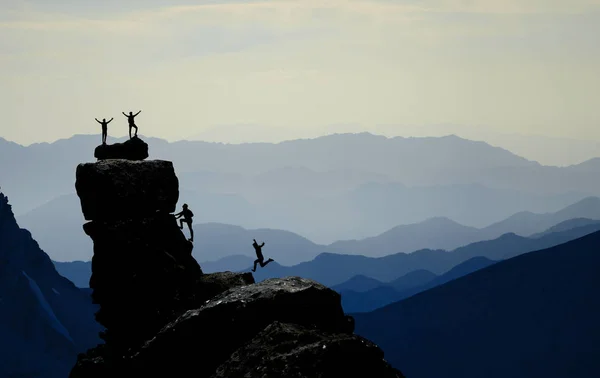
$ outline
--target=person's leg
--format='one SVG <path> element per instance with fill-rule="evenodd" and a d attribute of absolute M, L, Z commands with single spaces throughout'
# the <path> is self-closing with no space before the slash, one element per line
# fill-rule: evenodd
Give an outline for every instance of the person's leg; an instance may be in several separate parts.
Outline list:
<path fill-rule="evenodd" d="M 190 236 L 191 234 L 190 241 L 192 241 L 193 243 L 194 237 L 194 233 L 192 225 L 192 222 L 190 221 L 186 222 L 188 223 L 188 227 L 190 231 Z"/>
<path fill-rule="evenodd" d="M 274 261 L 274 260 L 270 258 L 265 262 L 263 263 L 265 264 L 261 264 L 261 268 L 262 266 L 263 268 L 270 263 Z"/>
<path fill-rule="evenodd" d="M 138 129 L 139 128 L 135 125 L 132 126 L 135 128 L 135 132 L 134 136 L 137 137 Z"/>
<path fill-rule="evenodd" d="M 252 270 L 254 272 L 256 271 L 257 265 L 260 261 L 259 259 L 258 259 L 254 261 L 254 266 Z"/>
<path fill-rule="evenodd" d="M 132 134 L 131 136 L 132 128 L 132 127 L 133 126 L 129 125 L 129 136 L 131 140 Z"/>
<path fill-rule="evenodd" d="M 261 260 L 260 264 L 262 268 L 263 268 L 271 262 L 275 261 L 270 258 L 265 262 L 264 260 Z"/>
<path fill-rule="evenodd" d="M 180 229 L 183 229 L 183 224 L 184 220 L 182 219 L 179 220 L 180 225 Z"/>

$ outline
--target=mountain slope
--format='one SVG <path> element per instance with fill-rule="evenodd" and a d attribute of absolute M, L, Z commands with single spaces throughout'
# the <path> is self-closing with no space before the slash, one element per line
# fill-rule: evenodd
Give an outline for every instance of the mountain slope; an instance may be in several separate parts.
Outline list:
<path fill-rule="evenodd" d="M 574 218 L 560 223 L 542 232 L 537 233 L 529 236 L 531 238 L 538 238 L 552 233 L 570 230 L 576 228 L 587 226 L 591 225 L 600 224 L 600 220 L 595 220 L 584 218 Z"/>
<path fill-rule="evenodd" d="M 255 259 L 247 256 L 241 255 L 231 255 L 233 256 L 228 256 L 215 261 L 206 261 L 202 262 L 202 268 L 203 272 L 207 273 L 211 273 L 231 271 L 237 271 L 242 270 L 251 265 Z"/>
<path fill-rule="evenodd" d="M 552 233 L 536 239 L 523 237 L 512 234 L 507 234 L 493 240 L 474 243 L 450 252 L 443 250 L 420 250 L 409 254 L 400 253 L 377 258 L 373 258 L 357 255 L 346 255 L 327 253 L 320 254 L 313 260 L 289 267 L 284 267 L 276 263 L 271 264 L 263 269 L 258 269 L 254 276 L 258 282 L 270 278 L 279 278 L 294 275 L 310 278 L 330 287 L 341 284 L 357 275 L 364 275 L 383 282 L 389 282 L 416 270 L 426 270 L 438 275 L 444 274 L 457 265 L 476 257 L 485 257 L 494 261 L 498 261 L 535 250 L 547 248 L 563 243 L 600 230 L 600 224 L 592 224 L 560 232 Z M 272 257 L 269 252 L 265 252 L 265 258 Z M 250 271 L 249 268 L 243 271 Z"/>
<path fill-rule="evenodd" d="M 80 290 L 71 282 L 58 274 L 48 256 L 41 250 L 28 231 L 19 228 L 16 222 L 7 198 L 0 192 L 0 377 L 65 378 L 75 362 L 78 354 L 101 342 L 98 333 L 102 328 L 95 322 L 94 315 L 96 308 L 87 294 Z"/>
<path fill-rule="evenodd" d="M 456 266 L 445 274 L 431 278 L 427 280 L 416 281 L 411 285 L 382 285 L 365 292 L 359 292 L 348 290 L 339 292 L 342 296 L 342 304 L 345 311 L 356 313 L 370 312 L 376 309 L 401 300 L 443 284 L 494 264 L 495 262 L 484 257 L 475 257 Z M 400 280 L 407 277 L 423 271 L 415 271 L 399 279 Z"/>
<path fill-rule="evenodd" d="M 440 249 L 451 250 L 477 242 L 495 239 L 503 235 L 510 233 L 522 236 L 527 236 L 544 232 L 547 234 L 556 231 L 563 231 L 586 225 L 597 224 L 600 220 L 600 197 L 589 197 L 572 204 L 554 213 L 538 214 L 527 212 L 517 213 L 502 221 L 480 229 L 462 225 L 447 218 L 439 217 L 415 224 L 397 226 L 377 236 L 359 240 L 338 241 L 326 247 L 331 252 L 346 254 L 359 254 L 374 257 L 382 256 L 402 252 L 406 253 L 423 249 Z M 575 223 L 572 219 L 585 218 L 591 221 Z"/>
<path fill-rule="evenodd" d="M 91 261 L 83 262 L 84 261 L 63 262 L 59 262 L 53 261 L 55 268 L 60 275 L 70 280 L 76 286 L 83 289 L 89 288 L 89 281 L 91 276 L 92 270 L 92 266 Z"/>
<path fill-rule="evenodd" d="M 596 197 L 587 197 L 565 208 L 553 213 L 541 214 L 536 214 L 529 212 L 524 212 L 518 213 L 500 222 L 491 225 L 481 230 L 488 235 L 498 235 L 510 232 L 523 236 L 529 236 L 533 234 L 542 232 L 560 223 L 576 218 L 585 218 L 595 220 L 600 220 L 600 198 Z"/>
<path fill-rule="evenodd" d="M 461 225 L 447 218 L 433 218 L 417 224 L 400 226 L 394 228 L 378 236 L 357 241 L 342 241 L 334 243 L 328 246 L 328 251 L 367 255 L 374 257 L 384 256 L 401 252 L 409 252 L 425 248 L 434 249 L 453 249 L 470 243 L 478 238 L 478 229 Z"/>
<path fill-rule="evenodd" d="M 443 285 L 367 314 L 355 314 L 357 333 L 369 338 L 381 346 L 390 362 L 397 366 L 402 365 L 406 375 L 415 378 L 442 376 L 472 378 L 486 377 L 491 378 L 509 377 L 519 378 L 542 377 L 553 378 L 557 377 L 587 378 L 596 376 L 600 371 L 599 348 L 600 342 L 600 297 L 596 294 L 600 283 L 600 252 L 600 231 L 572 241 L 544 250 L 528 253 L 499 263 Z"/>
<path fill-rule="evenodd" d="M 363 275 L 357 275 L 346 281 L 338 285 L 333 286 L 332 289 L 338 292 L 347 291 L 361 292 L 365 292 L 381 286 L 386 285 L 382 282 Z"/>

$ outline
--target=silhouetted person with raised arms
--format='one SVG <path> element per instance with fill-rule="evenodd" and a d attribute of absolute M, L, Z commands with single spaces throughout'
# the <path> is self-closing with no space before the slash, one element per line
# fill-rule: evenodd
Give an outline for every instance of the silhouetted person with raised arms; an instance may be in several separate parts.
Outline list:
<path fill-rule="evenodd" d="M 107 125 L 115 118 L 110 118 L 112 119 L 108 121 L 107 122 L 105 118 L 101 121 L 95 118 L 96 121 L 102 125 L 102 144 L 106 144 L 107 132 Z"/>
<path fill-rule="evenodd" d="M 135 135 L 137 138 L 138 127 L 135 125 L 134 118 L 141 113 L 141 109 L 139 112 L 134 115 L 132 112 L 129 112 L 129 115 L 123 112 L 121 113 L 124 115 L 128 118 L 129 130 L 129 134 L 131 140 L 132 137 L 131 132 L 133 127 L 134 128 L 135 128 Z"/>
<path fill-rule="evenodd" d="M 189 205 L 185 204 L 182 206 L 183 210 L 179 213 L 175 215 L 176 219 L 181 218 L 183 215 L 183 219 L 180 219 L 180 229 L 183 229 L 183 224 L 184 222 L 188 224 L 188 227 L 190 231 L 191 236 L 188 240 L 192 242 L 194 237 L 194 232 L 192 226 L 192 218 L 194 215 L 191 210 L 189 210 L 188 206 Z"/>
<path fill-rule="evenodd" d="M 259 246 L 255 239 L 253 239 L 254 243 L 253 242 L 253 246 L 256 252 L 256 254 L 258 258 L 254 262 L 254 266 L 252 270 L 254 272 L 256 271 L 257 265 L 258 264 L 260 264 L 261 268 L 263 268 L 271 262 L 275 261 L 274 260 L 270 258 L 265 262 L 264 257 L 262 253 L 262 248 L 265 244 L 264 242 L 260 245 Z"/>

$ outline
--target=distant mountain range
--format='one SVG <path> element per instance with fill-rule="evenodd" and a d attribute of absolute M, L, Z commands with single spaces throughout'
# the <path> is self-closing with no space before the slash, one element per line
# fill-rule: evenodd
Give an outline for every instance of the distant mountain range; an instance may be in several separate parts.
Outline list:
<path fill-rule="evenodd" d="M 544 231 L 563 222 L 571 221 L 560 226 L 565 229 L 600 221 L 600 197 L 588 197 L 555 213 L 537 214 L 526 212 L 520 212 L 504 220 L 481 229 L 465 226 L 446 218 L 434 218 L 418 224 L 399 226 L 377 236 L 357 241 L 342 241 L 334 243 L 327 248 L 328 251 L 343 253 L 360 254 L 370 256 L 383 256 L 399 252 L 408 252 L 425 248 L 436 249 L 454 249 L 474 242 L 493 239 L 508 233 L 512 233 L 523 236 L 530 236 Z M 571 220 L 578 217 L 580 220 Z"/>
<path fill-rule="evenodd" d="M 311 260 L 290 266 L 279 265 L 277 253 L 272 255 L 266 244 L 263 251 L 266 258 L 275 256 L 276 262 L 270 264 L 265 268 L 253 273 L 257 281 L 272 278 L 279 278 L 289 276 L 300 276 L 313 279 L 326 285 L 342 290 L 363 291 L 380 286 L 377 282 L 381 282 L 390 287 L 390 282 L 398 279 L 402 283 L 402 277 L 416 271 L 424 271 L 435 276 L 444 274 L 456 266 L 475 257 L 485 257 L 495 262 L 528 252 L 553 246 L 588 234 L 600 230 L 600 221 L 588 220 L 578 220 L 577 222 L 567 221 L 553 227 L 559 230 L 564 230 L 533 237 L 524 237 L 511 233 L 503 235 L 497 239 L 473 243 L 450 251 L 424 249 L 409 253 L 399 253 L 377 258 L 347 254 L 321 253 Z M 221 271 L 249 271 L 255 257 L 238 254 L 200 263 L 206 273 Z M 91 269 L 91 263 L 73 262 L 55 262 L 56 268 L 62 275 L 86 287 Z M 393 299 L 402 293 L 388 292 L 387 300 Z M 223 235 L 215 241 L 222 240 L 224 244 L 233 239 Z M 364 290 L 355 290 L 351 287 L 368 287 Z M 286 244 L 282 242 L 278 246 L 285 248 Z M 349 279 L 357 282 L 346 283 Z M 341 285 L 342 289 L 336 285 Z"/>
<path fill-rule="evenodd" d="M 430 272 L 423 270 L 412 272 L 400 278 L 389 283 L 381 283 L 377 286 L 369 290 L 361 292 L 355 290 L 347 289 L 348 282 L 332 287 L 341 294 L 343 307 L 346 312 L 357 313 L 369 312 L 394 302 L 396 302 L 445 283 L 489 266 L 496 262 L 484 257 L 475 257 L 458 265 L 443 275 L 437 276 Z"/>
<path fill-rule="evenodd" d="M 0 377 L 66 378 L 77 359 L 77 355 L 100 343 L 99 332 L 103 329 L 95 320 L 94 315 L 98 308 L 93 304 L 89 294 L 79 289 L 72 282 L 58 274 L 49 257 L 43 252 L 27 230 L 19 228 L 6 197 L 0 192 Z"/>
<path fill-rule="evenodd" d="M 319 245 L 297 234 L 287 231 L 271 229 L 247 229 L 237 226 L 215 223 L 194 224 L 196 240 L 195 244 L 194 255 L 199 262 L 214 261 L 233 255 L 242 255 L 254 259 L 255 255 L 251 243 L 254 238 L 267 242 L 265 251 L 275 256 L 278 263 L 288 266 L 311 260 L 318 255 L 325 252 L 362 255 L 370 257 L 379 257 L 402 252 L 410 252 L 422 249 L 439 249 L 450 250 L 479 241 L 494 239 L 506 233 L 513 233 L 524 236 L 542 232 L 555 225 L 570 220 L 573 227 L 600 221 L 600 198 L 588 197 L 554 213 L 536 214 L 525 212 L 518 213 L 502 221 L 481 229 L 465 226 L 446 218 L 435 218 L 416 224 L 395 227 L 377 236 L 359 240 L 341 241 L 328 245 Z M 21 224 L 35 234 L 40 244 L 55 261 L 85 261 L 90 260 L 93 248 L 90 238 L 81 230 L 84 222 L 79 202 L 76 194 L 62 197 L 18 218 Z M 571 223 L 566 223 L 560 227 L 566 228 L 571 227 Z"/>
<path fill-rule="evenodd" d="M 600 333 L 600 297 L 597 292 L 600 285 L 600 231 L 547 249 L 525 254 L 493 265 L 370 313 L 354 314 L 357 333 L 374 341 L 384 350 L 386 359 L 394 366 L 402 368 L 407 377 L 418 378 L 443 377 L 479 378 L 529 378 L 534 377 L 557 378 L 567 377 L 582 378 L 596 377 L 600 371 L 599 347 Z"/>
<path fill-rule="evenodd" d="M 554 246 L 600 230 L 600 224 L 589 224 L 589 225 L 550 234 L 537 238 L 524 237 L 513 234 L 506 234 L 496 239 L 471 244 L 451 251 L 426 249 L 407 254 L 401 253 L 375 258 L 356 255 L 345 255 L 329 253 L 321 254 L 311 261 L 288 267 L 273 263 L 262 269 L 258 269 L 254 276 L 257 281 L 288 276 L 300 276 L 316 280 L 330 287 L 341 284 L 357 275 L 363 275 L 384 282 L 390 282 L 416 270 L 426 270 L 437 275 L 444 274 L 456 266 L 475 257 L 485 257 L 496 262 L 525 253 Z M 265 258 L 271 257 L 269 253 L 265 253 Z"/>
<path fill-rule="evenodd" d="M 329 244 L 337 240 L 360 239 L 379 234 L 398 225 L 419 223 L 430 218 L 445 217 L 462 224 L 480 228 L 521 211 L 540 213 L 554 212 L 586 197 L 600 195 L 600 162 L 593 160 L 568 168 L 543 166 L 496 147 L 452 136 L 431 138 L 388 138 L 365 133 L 361 134 L 338 134 L 312 139 L 298 140 L 274 144 L 260 143 L 234 145 L 184 141 L 172 143 L 153 138 L 144 138 L 150 145 L 151 159 L 167 159 L 174 162 L 181 185 L 180 205 L 185 201 L 195 210 L 197 223 L 218 223 L 239 225 L 247 229 L 282 229 L 293 230 L 319 244 Z M 74 170 L 78 163 L 94 160 L 93 151 L 100 137 L 79 135 L 68 139 L 25 147 L 0 139 L 0 180 L 8 191 L 20 217 L 33 218 L 40 207 L 62 207 L 63 196 L 74 195 Z M 84 260 L 72 255 L 69 260 Z M 59 261 L 68 260 L 52 255 Z M 58 228 L 63 219 L 57 219 Z M 20 162 L 15 170 L 14 161 Z"/>

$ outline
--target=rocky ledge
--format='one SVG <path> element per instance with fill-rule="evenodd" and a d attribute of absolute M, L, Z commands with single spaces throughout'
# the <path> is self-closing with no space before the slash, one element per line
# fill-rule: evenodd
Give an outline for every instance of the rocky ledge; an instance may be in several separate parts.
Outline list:
<path fill-rule="evenodd" d="M 125 356 L 118 365 L 103 353 L 93 352 L 81 357 L 70 377 L 100 378 L 121 374 L 125 376 L 212 377 L 246 378 L 261 377 L 335 378 L 353 373 L 374 378 L 403 378 L 403 374 L 385 362 L 383 351 L 371 342 L 353 333 L 353 319 L 342 312 L 340 294 L 316 282 L 298 277 L 290 277 L 248 284 L 245 275 L 229 273 L 205 275 L 210 283 L 220 282 L 216 287 L 224 288 L 228 285 L 236 285 L 209 300 L 198 308 L 187 311 L 168 324 L 135 353 Z"/>
<path fill-rule="evenodd" d="M 117 143 L 110 145 L 104 144 L 97 147 L 94 152 L 94 157 L 100 160 L 114 159 L 137 160 L 143 160 L 149 157 L 148 149 L 149 150 L 148 144 L 136 136 L 122 143 Z"/>

